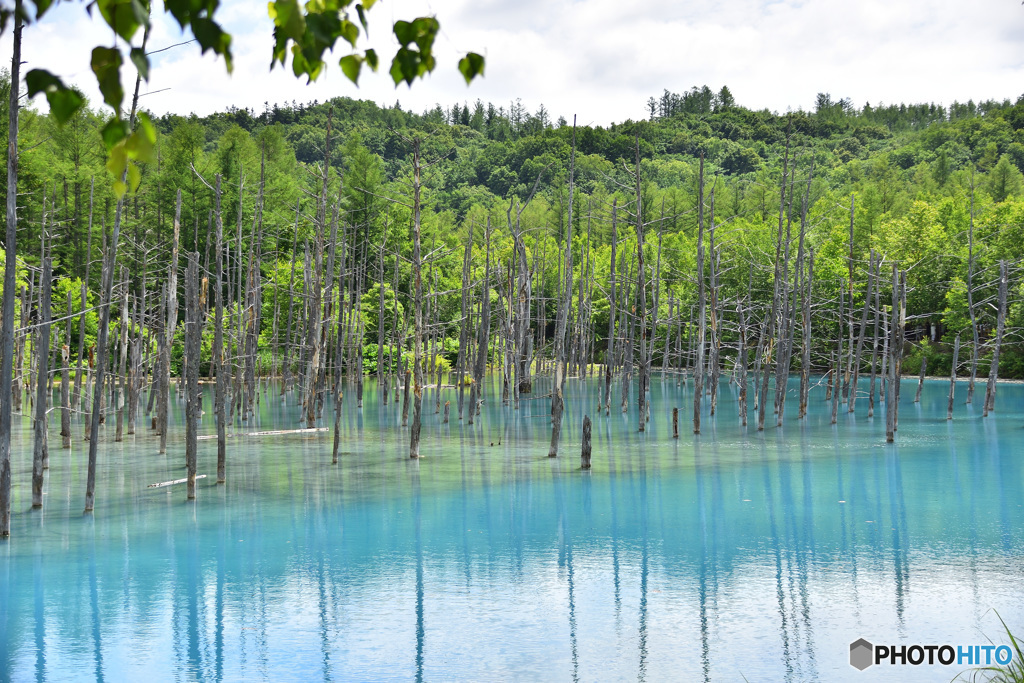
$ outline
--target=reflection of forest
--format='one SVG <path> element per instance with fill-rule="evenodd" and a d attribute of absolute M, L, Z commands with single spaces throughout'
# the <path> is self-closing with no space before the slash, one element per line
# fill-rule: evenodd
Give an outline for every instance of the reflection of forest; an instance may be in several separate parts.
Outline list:
<path fill-rule="evenodd" d="M 402 438 L 391 434 L 392 408 L 377 408 L 372 384 L 362 413 L 346 408 L 342 465 L 330 467 L 330 436 L 233 445 L 233 476 L 226 486 L 200 487 L 198 503 L 185 505 L 183 490 L 145 491 L 145 485 L 181 470 L 182 451 L 160 456 L 128 442 L 109 453 L 102 506 L 92 518 L 79 515 L 80 451 L 53 453 L 45 514 L 29 517 L 5 551 L 2 582 L 4 678 L 64 678 L 67 673 L 114 680 L 154 670 L 203 679 L 262 678 L 300 670 L 315 678 L 478 676 L 518 677 L 712 678 L 736 671 L 796 681 L 828 677 L 837 646 L 873 632 L 918 640 L 971 633 L 989 605 L 1013 620 L 1012 605 L 993 602 L 1011 593 L 1019 575 L 1022 465 L 1004 455 L 1020 444 L 997 420 L 944 420 L 944 388 L 927 384 L 920 408 L 900 417 L 901 444 L 879 447 L 879 420 L 831 427 L 826 402 L 813 401 L 807 425 L 759 434 L 739 429 L 731 389 L 723 383 L 719 414 L 699 438 L 668 439 L 670 410 L 687 392 L 654 379 L 651 428 L 645 436 L 616 429 L 617 414 L 594 422 L 594 471 L 582 473 L 573 457 L 543 458 L 548 423 L 489 405 L 473 428 L 434 424 L 427 456 L 417 464 L 404 457 Z M 597 384 L 570 385 L 565 430 L 578 434 L 583 407 L 595 404 Z M 255 428 L 279 427 L 290 409 L 268 401 Z M 1008 405 L 1020 403 L 1024 388 L 1001 388 Z M 757 658 L 740 654 L 755 645 L 763 649 Z M 204 450 L 199 470 L 213 466 Z"/>

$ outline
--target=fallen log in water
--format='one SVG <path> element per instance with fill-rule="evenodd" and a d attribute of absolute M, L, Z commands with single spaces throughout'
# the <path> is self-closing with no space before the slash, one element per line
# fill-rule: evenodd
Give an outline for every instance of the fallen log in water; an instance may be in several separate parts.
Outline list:
<path fill-rule="evenodd" d="M 298 434 L 310 434 L 329 431 L 328 427 L 321 427 L 317 428 L 306 428 L 290 430 L 278 430 L 254 432 L 231 433 L 226 435 L 226 438 L 240 437 L 253 437 Z M 208 440 L 217 439 L 216 434 L 199 436 L 197 440 Z"/>
<path fill-rule="evenodd" d="M 179 479 L 165 482 L 155 483 L 148 485 L 147 488 L 160 488 L 178 484 L 186 483 L 188 480 L 187 476 L 186 478 Z M 202 475 L 197 475 L 194 479 L 202 479 L 208 477 L 204 474 Z"/>

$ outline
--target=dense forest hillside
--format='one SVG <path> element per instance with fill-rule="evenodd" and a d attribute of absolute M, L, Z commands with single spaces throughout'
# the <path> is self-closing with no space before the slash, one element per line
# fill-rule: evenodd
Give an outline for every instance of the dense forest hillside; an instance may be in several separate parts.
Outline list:
<path fill-rule="evenodd" d="M 645 301 L 653 310 L 654 363 L 684 365 L 696 319 L 698 223 L 714 226 L 713 247 L 705 244 L 703 271 L 712 273 L 723 358 L 737 354 L 739 309 L 746 307 L 744 322 L 755 326 L 771 312 L 776 251 L 785 223 L 784 268 L 794 270 L 798 231 L 815 257 L 811 301 L 815 309 L 812 366 L 827 367 L 840 320 L 834 310 L 841 288 L 854 297 L 845 317 L 857 324 L 872 250 L 907 273 L 907 366 L 913 372 L 921 354 L 930 356 L 929 371 L 949 373 L 949 346 L 957 333 L 970 334 L 973 311 L 979 332 L 981 373 L 995 322 L 998 262 L 1009 261 L 1011 288 L 1002 376 L 1023 377 L 1016 268 L 1024 241 L 1024 102 L 856 106 L 820 93 L 814 112 L 777 113 L 744 109 L 725 86 L 716 92 L 706 87 L 649 98 L 649 119 L 599 127 L 552 121 L 544 106 L 531 114 L 519 104 L 455 103 L 418 114 L 341 97 L 324 103 L 268 103 L 262 112 L 234 108 L 205 117 L 172 115 L 153 117 L 158 129 L 156 162 L 143 165 L 138 188 L 128 196 L 118 257 L 132 295 L 141 301 L 167 278 L 177 193 L 181 191 L 180 245 L 183 252 L 197 251 L 206 273 L 210 273 L 215 176 L 221 175 L 228 301 L 246 300 L 242 285 L 252 250 L 257 249 L 262 307 L 259 347 L 269 368 L 299 331 L 287 329 L 288 306 L 302 305 L 324 161 L 330 166 L 328 203 L 339 212 L 337 273 L 356 309 L 366 344 L 364 372 L 376 368 L 380 300 L 397 319 L 384 342 L 405 346 L 412 290 L 411 258 L 411 138 L 423 140 L 422 238 L 430 331 L 450 362 L 456 362 L 463 311 L 462 276 L 465 244 L 474 241 L 468 280 L 479 288 L 489 255 L 493 324 L 510 326 L 517 253 L 513 231 L 520 231 L 531 277 L 535 342 L 540 350 L 553 337 L 560 288 L 564 288 L 564 241 L 571 236 L 574 295 L 568 323 L 588 361 L 603 362 L 609 327 L 613 217 L 617 224 L 618 310 L 634 309 L 637 207 L 646 233 Z M 84 279 L 92 297 L 99 285 L 99 258 L 115 205 L 97 113 L 84 112 L 63 128 L 37 110 L 21 111 L 19 173 L 19 245 L 27 284 L 40 262 L 41 230 L 52 240 L 55 318 L 79 307 L 77 294 Z M 71 358 L 94 343 L 95 322 L 90 319 L 83 348 L 70 330 Z"/>

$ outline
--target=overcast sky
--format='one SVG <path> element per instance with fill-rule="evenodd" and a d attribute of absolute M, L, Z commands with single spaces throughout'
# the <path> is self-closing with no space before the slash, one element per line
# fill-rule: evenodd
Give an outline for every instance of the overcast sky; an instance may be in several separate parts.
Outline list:
<path fill-rule="evenodd" d="M 321 100 L 343 95 L 419 111 L 434 105 L 480 99 L 504 106 L 519 97 L 530 112 L 543 103 L 553 117 L 578 115 L 581 124 L 605 124 L 646 116 L 645 100 L 667 88 L 678 93 L 695 85 L 728 86 L 739 104 L 778 111 L 812 107 L 817 92 L 852 98 L 854 104 L 995 99 L 1015 99 L 1024 92 L 1024 9 L 1019 0 L 786 0 L 722 0 L 714 2 L 591 0 L 381 0 L 369 11 L 371 45 L 388 58 L 378 74 L 366 73 L 357 89 L 339 72 L 336 54 L 324 76 L 310 86 L 279 67 L 269 70 L 273 31 L 264 0 L 225 0 L 217 17 L 234 37 L 235 73 L 227 75 L 222 61 L 200 56 L 197 44 L 186 45 L 155 55 L 150 81 L 142 90 L 158 91 L 141 101 L 155 113 L 206 114 L 233 106 L 262 110 L 265 103 Z M 112 40 L 99 21 L 90 20 L 82 2 L 61 3 L 24 32 L 23 69 L 46 68 L 83 88 L 96 105 L 101 102 L 88 62 L 92 47 Z M 433 74 L 413 87 L 394 87 L 386 71 L 396 46 L 389 30 L 393 20 L 435 14 L 443 27 L 435 48 L 438 65 Z M 467 88 L 455 65 L 465 51 L 478 51 L 487 57 L 486 77 Z M 183 40 L 179 30 L 157 1 L 151 51 Z M 0 61 L 10 64 L 10 29 L 0 39 Z M 128 92 L 134 75 L 128 67 L 123 75 Z"/>

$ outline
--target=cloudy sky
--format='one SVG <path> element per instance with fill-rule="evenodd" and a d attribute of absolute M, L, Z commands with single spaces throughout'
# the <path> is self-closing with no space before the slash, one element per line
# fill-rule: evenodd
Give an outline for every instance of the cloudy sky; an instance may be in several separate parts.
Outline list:
<path fill-rule="evenodd" d="M 206 114 L 233 106 L 262 110 L 264 103 L 321 100 L 341 94 L 419 111 L 440 104 L 482 99 L 502 106 L 519 97 L 530 112 L 543 103 L 553 117 L 577 114 L 581 123 L 604 124 L 645 116 L 645 100 L 667 88 L 678 93 L 694 85 L 729 86 L 740 105 L 781 111 L 812 108 L 816 92 L 851 98 L 855 104 L 1012 98 L 1024 93 L 1024 9 L 1018 0 L 842 0 L 722 0 L 714 2 L 591 0 L 381 0 L 369 11 L 371 45 L 389 60 L 396 46 L 389 30 L 393 20 L 432 14 L 439 18 L 443 30 L 435 48 L 438 70 L 412 88 L 394 87 L 384 67 L 379 74 L 365 74 L 358 89 L 343 77 L 334 60 L 327 74 L 311 86 L 279 67 L 269 71 L 272 36 L 264 0 L 224 0 L 218 17 L 234 38 L 235 71 L 228 77 L 221 61 L 201 56 L 195 43 L 156 54 L 148 91 L 156 91 L 141 102 L 156 113 Z M 91 47 L 112 40 L 99 21 L 90 21 L 84 3 L 68 2 L 59 5 L 24 33 L 24 69 L 47 68 L 83 88 L 96 103 L 101 101 L 88 65 Z M 487 57 L 486 77 L 467 88 L 455 65 L 465 51 L 478 51 Z M 169 16 L 159 11 L 149 49 L 163 48 L 184 39 Z M 9 29 L 0 39 L 0 61 L 9 62 L 11 39 Z"/>

